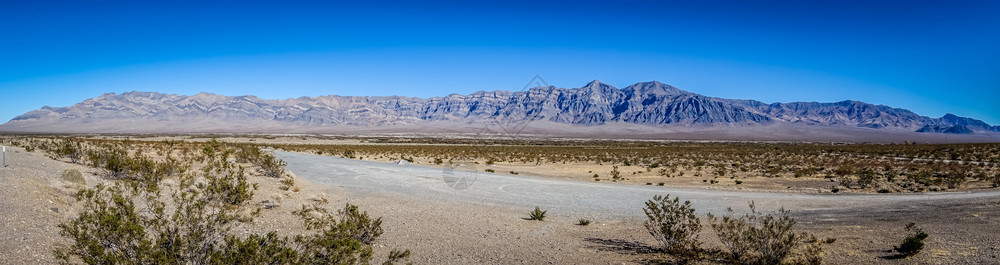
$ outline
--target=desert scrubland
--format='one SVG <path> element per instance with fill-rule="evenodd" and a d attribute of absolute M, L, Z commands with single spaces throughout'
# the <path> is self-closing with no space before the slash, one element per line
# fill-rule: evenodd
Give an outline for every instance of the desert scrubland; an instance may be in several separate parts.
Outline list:
<path fill-rule="evenodd" d="M 771 263 L 847 263 L 922 264 L 987 263 L 997 260 L 1000 235 L 1000 168 L 1000 144 L 870 144 L 549 140 L 504 140 L 409 138 L 341 138 L 310 136 L 88 136 L 10 136 L 7 167 L 2 169 L 0 192 L 3 196 L 2 263 L 94 262 L 106 258 L 160 262 L 225 263 L 240 260 L 283 263 L 380 263 L 390 261 L 424 264 L 513 263 L 666 263 L 689 262 L 708 264 Z M 403 180 L 409 172 L 446 172 L 432 169 L 478 172 L 483 186 L 491 175 L 518 183 L 540 178 L 560 186 L 589 185 L 675 194 L 661 201 L 652 197 L 632 201 L 608 195 L 626 216 L 586 214 L 587 205 L 572 205 L 573 211 L 542 205 L 545 216 L 531 215 L 531 193 L 520 203 L 481 203 L 472 192 L 450 189 L 443 181 L 437 196 L 435 190 L 406 193 L 377 192 L 397 183 L 361 192 L 348 180 L 281 161 L 278 151 L 312 155 L 306 161 L 354 170 L 378 163 Z M 741 200 L 731 213 L 721 212 L 696 199 L 689 208 L 682 196 L 693 191 L 707 196 L 750 193 L 799 194 L 834 206 L 811 210 L 799 203 L 761 196 L 755 213 Z M 751 242 L 751 232 L 779 247 L 764 250 Z M 922 247 L 908 254 L 918 240 Z M 393 169 L 400 163 L 414 168 Z"/>

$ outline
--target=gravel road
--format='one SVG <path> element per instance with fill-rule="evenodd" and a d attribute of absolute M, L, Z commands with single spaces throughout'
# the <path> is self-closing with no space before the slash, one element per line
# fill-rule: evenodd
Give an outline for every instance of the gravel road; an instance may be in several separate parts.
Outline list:
<path fill-rule="evenodd" d="M 398 164 L 287 152 L 276 152 L 277 156 L 288 163 L 287 170 L 312 182 L 342 187 L 357 195 L 390 194 L 447 202 L 479 203 L 487 205 L 518 209 L 526 209 L 539 206 L 555 214 L 592 216 L 598 219 L 615 219 L 639 217 L 642 213 L 634 209 L 655 195 L 670 194 L 691 202 L 702 213 L 724 214 L 729 206 L 736 210 L 746 209 L 746 202 L 753 200 L 760 210 L 773 210 L 781 207 L 798 212 L 849 210 L 853 208 L 879 208 L 883 210 L 902 209 L 914 204 L 947 204 L 962 200 L 989 198 L 1000 198 L 1000 191 L 920 193 L 916 194 L 815 194 L 698 189 L 583 182 L 498 173 L 481 172 L 486 168 L 480 165 L 476 172 L 406 164 Z M 474 165 L 466 167 L 475 169 Z"/>

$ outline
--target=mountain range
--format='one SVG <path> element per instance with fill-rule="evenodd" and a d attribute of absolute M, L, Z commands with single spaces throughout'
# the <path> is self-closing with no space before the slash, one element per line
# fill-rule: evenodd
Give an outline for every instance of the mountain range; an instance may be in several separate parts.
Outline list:
<path fill-rule="evenodd" d="M 190 96 L 147 92 L 109 93 L 66 107 L 43 107 L 16 117 L 0 126 L 0 131 L 46 133 L 150 133 L 163 132 L 186 133 L 228 132 L 239 133 L 323 132 L 343 131 L 347 128 L 404 132 L 419 125 L 436 124 L 445 126 L 440 130 L 454 132 L 473 132 L 479 125 L 503 121 L 502 126 L 518 126 L 527 122 L 539 122 L 557 127 L 576 128 L 587 131 L 610 130 L 620 125 L 665 130 L 691 128 L 711 128 L 730 130 L 752 127 L 795 126 L 814 128 L 847 128 L 869 133 L 888 132 L 938 133 L 1000 136 L 1000 126 L 992 126 L 980 120 L 948 114 L 938 118 L 922 116 L 908 110 L 850 100 L 830 103 L 805 102 L 765 103 L 759 101 L 710 97 L 682 90 L 657 81 L 637 83 L 620 89 L 595 80 L 582 87 L 569 89 L 550 86 L 536 87 L 523 91 L 481 91 L 466 95 L 453 94 L 443 97 L 422 98 L 398 96 L 323 96 L 271 100 L 250 96 L 227 96 L 205 93 Z"/>

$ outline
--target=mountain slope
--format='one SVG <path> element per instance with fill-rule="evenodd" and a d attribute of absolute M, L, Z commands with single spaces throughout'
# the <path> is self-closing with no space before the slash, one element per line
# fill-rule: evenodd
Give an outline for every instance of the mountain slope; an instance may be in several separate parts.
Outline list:
<path fill-rule="evenodd" d="M 992 126 L 981 121 L 949 114 L 937 119 L 921 116 L 908 110 L 854 101 L 845 101 L 832 103 L 800 102 L 766 104 L 758 101 L 715 98 L 684 91 L 656 81 L 638 83 L 619 89 L 595 80 L 579 88 L 536 87 L 525 91 L 482 91 L 466 95 L 453 94 L 445 97 L 421 98 L 394 96 L 374 97 L 328 96 L 270 100 L 249 96 L 226 96 L 204 93 L 188 96 L 148 92 L 110 93 L 67 107 L 46 107 L 23 114 L 0 126 L 0 131 L 39 132 L 147 132 L 169 127 L 178 132 L 195 132 L 226 131 L 226 127 L 241 132 L 258 132 L 262 127 L 270 130 L 347 126 L 375 128 L 414 125 L 429 122 L 449 122 L 461 124 L 482 124 L 499 120 L 507 122 L 543 121 L 559 124 L 590 127 L 614 124 L 631 124 L 678 128 L 703 126 L 716 127 L 767 126 L 777 124 L 790 124 L 920 132 L 979 134 L 1000 132 L 1000 126 Z"/>

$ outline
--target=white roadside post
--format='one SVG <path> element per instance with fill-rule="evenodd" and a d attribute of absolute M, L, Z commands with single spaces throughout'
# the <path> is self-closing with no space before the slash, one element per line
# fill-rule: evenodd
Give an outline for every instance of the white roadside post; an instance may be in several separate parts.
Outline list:
<path fill-rule="evenodd" d="M 3 166 L 4 168 L 7 167 L 6 160 L 6 147 L 4 146 L 2 146 L 3 160 Z"/>

